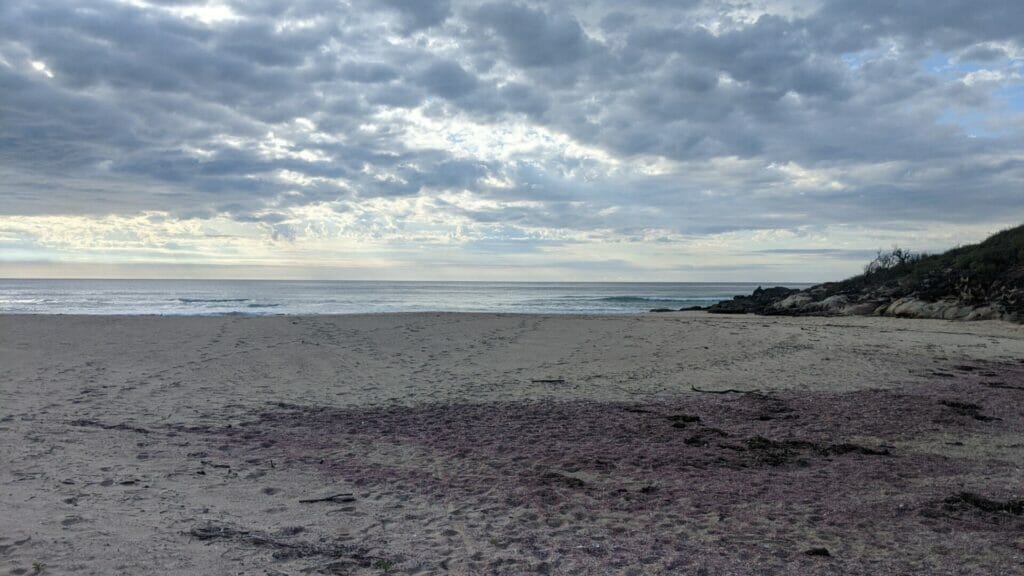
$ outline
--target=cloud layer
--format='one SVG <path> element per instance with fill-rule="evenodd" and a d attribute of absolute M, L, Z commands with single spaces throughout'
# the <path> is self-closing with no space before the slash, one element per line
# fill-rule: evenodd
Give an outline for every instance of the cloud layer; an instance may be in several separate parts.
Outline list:
<path fill-rule="evenodd" d="M 292 2 L 89 1 L 43 0 L 0 5 L 0 261 L 9 275 L 38 261 L 333 266 L 364 278 L 400 268 L 402 277 L 477 276 L 476 270 L 506 266 L 512 278 L 535 266 L 546 277 L 690 279 L 736 276 L 805 279 L 853 271 L 866 250 L 896 242 L 933 250 L 1024 220 L 1024 12 L 1017 1 L 867 1 L 670 2 L 465 2 L 458 0 L 308 0 Z"/>

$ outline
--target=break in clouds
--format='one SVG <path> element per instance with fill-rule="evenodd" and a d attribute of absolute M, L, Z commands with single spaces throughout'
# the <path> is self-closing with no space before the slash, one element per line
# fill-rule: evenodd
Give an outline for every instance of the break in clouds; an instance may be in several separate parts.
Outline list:
<path fill-rule="evenodd" d="M 828 1 L 465 2 L 457 0 L 310 0 L 294 2 L 89 1 L 3 2 L 0 20 L 0 262 L 10 270 L 41 263 L 287 265 L 427 276 L 439 270 L 468 279 L 488 267 L 527 268 L 582 278 L 700 279 L 742 270 L 744 278 L 823 279 L 824 270 L 855 271 L 870 250 L 896 242 L 919 249 L 940 249 L 1024 220 L 1024 9 L 1018 1 Z"/>

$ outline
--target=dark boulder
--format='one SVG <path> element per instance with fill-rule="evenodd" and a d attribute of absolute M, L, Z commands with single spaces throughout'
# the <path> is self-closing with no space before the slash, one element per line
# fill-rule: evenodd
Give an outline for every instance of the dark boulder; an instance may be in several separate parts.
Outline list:
<path fill-rule="evenodd" d="M 745 314 L 749 313 L 766 314 L 773 305 L 800 290 L 783 287 L 762 288 L 758 287 L 750 296 L 736 296 L 731 300 L 722 301 L 707 308 L 707 312 L 723 314 Z"/>

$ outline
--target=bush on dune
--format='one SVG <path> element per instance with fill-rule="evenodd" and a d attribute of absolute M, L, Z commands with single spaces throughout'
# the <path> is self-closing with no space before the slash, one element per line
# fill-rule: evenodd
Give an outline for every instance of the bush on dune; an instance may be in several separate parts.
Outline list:
<path fill-rule="evenodd" d="M 997 233 L 979 244 L 959 247 L 938 255 L 919 254 L 897 247 L 887 252 L 879 251 L 877 258 L 867 265 L 863 274 L 831 285 L 830 294 L 861 292 L 872 289 L 889 291 L 896 297 L 913 295 L 924 300 L 956 299 L 971 304 L 985 304 L 1005 294 L 1007 290 L 1024 288 L 1024 225 Z"/>
<path fill-rule="evenodd" d="M 717 313 L 806 314 L 891 314 L 923 317 L 978 318 L 1000 318 L 1024 322 L 1024 225 L 999 232 L 978 244 L 959 247 L 937 255 L 917 253 L 898 247 L 879 252 L 875 259 L 866 265 L 862 274 L 837 282 L 824 283 L 802 291 L 783 288 L 759 289 L 749 296 L 740 296 L 710 307 L 708 311 Z M 907 309 L 903 302 L 916 302 Z"/>

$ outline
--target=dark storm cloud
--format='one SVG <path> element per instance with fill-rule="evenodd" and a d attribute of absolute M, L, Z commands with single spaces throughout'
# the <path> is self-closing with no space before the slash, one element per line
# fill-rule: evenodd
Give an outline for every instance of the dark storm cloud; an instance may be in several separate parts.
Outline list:
<path fill-rule="evenodd" d="M 265 223 L 281 237 L 292 235 L 278 209 L 326 201 L 418 196 L 465 190 L 499 204 L 471 209 L 437 201 L 449 213 L 484 223 L 634 233 L 656 227 L 684 234 L 835 223 L 868 224 L 901 221 L 969 222 L 1024 217 L 1020 99 L 1001 90 L 1020 81 L 1019 49 L 1024 42 L 1024 11 L 1017 2 L 835 0 L 809 11 L 752 14 L 739 5 L 715 2 L 555 2 L 369 1 L 232 2 L 229 17 L 205 22 L 190 16 L 194 2 L 160 1 L 143 8 L 113 1 L 38 1 L 0 5 L 0 165 L 3 214 L 136 212 L 161 209 L 177 215 L 230 214 L 240 221 Z M 619 168 L 551 145 L 506 153 L 466 146 L 416 143 L 412 110 L 431 120 L 502 127 L 524 123 L 607 154 Z M 651 174 L 627 167 L 656 157 L 676 164 L 668 173 Z M 983 67 L 1003 74 L 1004 83 L 961 81 L 963 75 Z M 813 173 L 798 181 L 771 166 Z"/>

